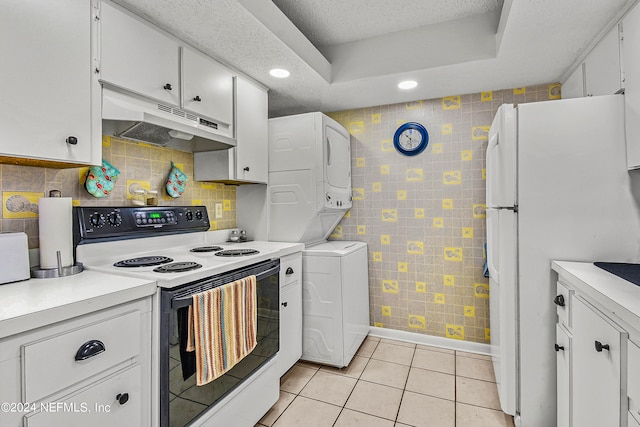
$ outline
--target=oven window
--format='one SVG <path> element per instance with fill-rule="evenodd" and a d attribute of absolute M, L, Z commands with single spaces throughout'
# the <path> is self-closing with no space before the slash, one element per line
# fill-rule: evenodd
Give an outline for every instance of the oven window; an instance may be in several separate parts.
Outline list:
<path fill-rule="evenodd" d="M 171 427 L 182 427 L 187 425 L 246 379 L 263 364 L 279 351 L 279 275 L 275 273 L 257 281 L 257 344 L 254 350 L 224 375 L 203 386 L 196 386 L 195 375 L 191 373 L 195 370 L 195 357 L 193 353 L 186 353 L 186 334 L 179 332 L 186 325 L 187 307 L 171 311 L 170 325 L 168 365 L 168 424 L 162 423 Z M 167 404 L 165 390 L 163 405 Z M 190 364 L 194 363 L 192 371 Z"/>

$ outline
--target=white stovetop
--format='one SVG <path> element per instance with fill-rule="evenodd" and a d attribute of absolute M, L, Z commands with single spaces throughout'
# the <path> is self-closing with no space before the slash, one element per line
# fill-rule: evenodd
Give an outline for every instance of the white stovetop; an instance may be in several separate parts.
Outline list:
<path fill-rule="evenodd" d="M 304 249 L 304 244 L 257 241 L 237 243 L 223 241 L 228 232 L 223 235 L 218 232 L 197 232 L 193 233 L 100 243 L 79 245 L 77 249 L 77 261 L 82 262 L 87 269 L 97 271 L 146 279 L 156 281 L 159 287 L 169 288 L 253 264 L 258 262 L 281 257 Z M 152 271 L 158 266 L 128 268 L 116 267 L 112 266 L 116 261 L 143 256 L 165 256 L 173 259 L 173 262 L 194 262 L 203 266 L 199 269 L 176 273 L 160 273 Z M 193 253 L 188 250 L 205 245 L 217 245 L 225 249 L 257 249 L 259 254 L 231 258 L 216 256 L 215 252 Z"/>

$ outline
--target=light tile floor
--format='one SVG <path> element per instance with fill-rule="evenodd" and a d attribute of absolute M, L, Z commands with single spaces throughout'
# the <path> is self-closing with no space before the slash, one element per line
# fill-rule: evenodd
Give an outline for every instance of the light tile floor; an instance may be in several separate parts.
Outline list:
<path fill-rule="evenodd" d="M 281 380 L 280 399 L 258 423 L 256 427 L 349 427 L 353 426 L 380 427 L 426 426 L 431 427 L 513 427 L 513 418 L 500 411 L 493 367 L 488 356 L 419 345 L 398 341 L 368 337 L 348 367 L 340 369 L 299 361 Z"/>

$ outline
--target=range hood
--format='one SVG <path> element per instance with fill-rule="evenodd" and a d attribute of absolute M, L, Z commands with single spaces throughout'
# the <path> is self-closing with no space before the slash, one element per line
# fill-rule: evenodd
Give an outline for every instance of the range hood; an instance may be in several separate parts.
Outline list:
<path fill-rule="evenodd" d="M 164 103 L 155 101 L 127 92 L 114 89 L 104 86 L 102 90 L 102 107 L 103 133 L 135 141 L 192 152 L 208 151 L 226 149 L 236 145 L 233 135 L 232 125 L 211 120 Z"/>

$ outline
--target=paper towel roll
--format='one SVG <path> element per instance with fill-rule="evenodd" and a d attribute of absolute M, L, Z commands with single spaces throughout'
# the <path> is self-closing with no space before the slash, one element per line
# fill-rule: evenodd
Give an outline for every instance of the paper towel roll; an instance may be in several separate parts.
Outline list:
<path fill-rule="evenodd" d="M 39 244 L 40 268 L 57 268 L 58 264 L 56 251 L 61 251 L 61 256 L 62 266 L 65 267 L 73 265 L 72 221 L 72 199 L 68 197 L 50 197 L 39 199 Z"/>

